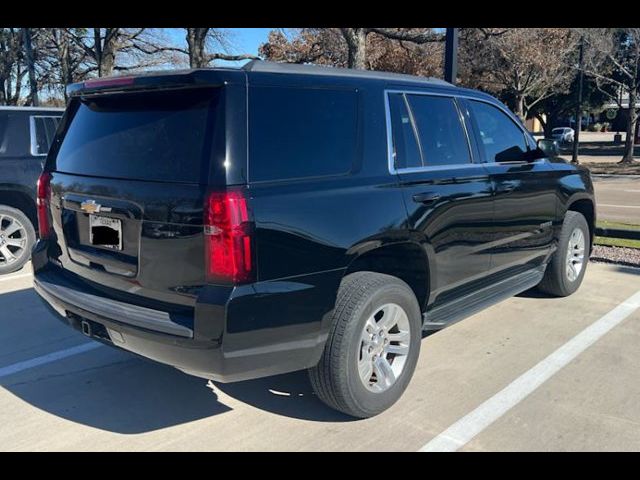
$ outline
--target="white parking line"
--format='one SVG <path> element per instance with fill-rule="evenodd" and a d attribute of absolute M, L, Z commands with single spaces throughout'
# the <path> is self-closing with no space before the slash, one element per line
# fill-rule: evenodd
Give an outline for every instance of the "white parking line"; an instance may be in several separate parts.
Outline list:
<path fill-rule="evenodd" d="M 422 447 L 420 451 L 426 452 L 437 451 L 455 451 L 462 447 L 494 422 L 519 403 L 537 388 L 640 307 L 640 291 L 639 291 L 581 332 L 495 395 L 487 400 L 471 412 L 456 422 Z"/>
<path fill-rule="evenodd" d="M 80 345 L 41 356 L 0 368 L 0 378 L 17 373 L 21 371 L 53 362 L 65 358 L 92 350 L 102 346 L 102 344 L 97 342 L 88 342 Z"/>
<path fill-rule="evenodd" d="M 622 205 L 604 204 L 598 203 L 597 206 L 600 207 L 620 208 L 640 208 L 640 206 L 628 205 Z"/>
<path fill-rule="evenodd" d="M 23 278 L 30 277 L 33 275 L 30 273 L 25 273 L 21 274 L 18 274 L 0 277 L 0 283 L 8 281 Z"/>

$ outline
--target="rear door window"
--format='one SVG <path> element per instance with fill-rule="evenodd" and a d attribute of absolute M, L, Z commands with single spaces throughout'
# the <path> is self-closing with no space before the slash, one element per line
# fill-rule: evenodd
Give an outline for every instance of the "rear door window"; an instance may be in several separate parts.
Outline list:
<path fill-rule="evenodd" d="M 440 166 L 470 163 L 471 159 L 468 141 L 461 120 L 460 114 L 453 98 L 440 96 L 424 95 L 414 95 L 408 94 L 407 98 L 416 124 L 423 158 L 424 166 Z"/>
<path fill-rule="evenodd" d="M 60 118 L 58 117 L 43 117 L 47 138 L 49 146 L 50 146 L 53 140 Z"/>
<path fill-rule="evenodd" d="M 249 175 L 251 182 L 303 178 L 345 174 L 352 169 L 356 153 L 357 137 L 357 93 L 353 90 L 271 87 L 253 87 L 250 92 L 249 103 Z"/>
<path fill-rule="evenodd" d="M 35 156 L 46 155 L 53 141 L 58 124 L 60 120 L 60 116 L 53 116 L 35 115 L 30 117 L 31 154 Z"/>
<path fill-rule="evenodd" d="M 65 133 L 55 159 L 54 169 L 61 172 L 104 177 L 187 183 L 205 183 L 207 177 L 216 111 L 219 101 L 219 90 L 206 88 L 182 90 L 128 93 L 74 99 L 70 107 L 73 117 Z"/>
<path fill-rule="evenodd" d="M 31 134 L 31 150 L 32 155 L 46 155 L 50 144 L 47 138 L 47 134 L 43 117 L 31 117 L 33 124 L 33 128 Z"/>

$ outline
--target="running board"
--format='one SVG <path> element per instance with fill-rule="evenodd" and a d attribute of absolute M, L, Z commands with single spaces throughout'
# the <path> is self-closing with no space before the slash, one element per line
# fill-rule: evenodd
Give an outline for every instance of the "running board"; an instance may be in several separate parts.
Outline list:
<path fill-rule="evenodd" d="M 424 331 L 437 330 L 470 316 L 490 306 L 512 297 L 537 285 L 543 279 L 545 267 L 543 266 L 529 270 L 491 285 L 459 299 L 436 308 L 424 314 L 425 320 L 423 327 Z"/>

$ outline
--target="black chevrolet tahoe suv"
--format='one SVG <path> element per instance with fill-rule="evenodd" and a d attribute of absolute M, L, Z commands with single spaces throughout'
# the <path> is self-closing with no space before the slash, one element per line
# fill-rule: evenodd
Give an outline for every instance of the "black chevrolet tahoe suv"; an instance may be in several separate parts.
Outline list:
<path fill-rule="evenodd" d="M 93 80 L 67 87 L 71 100 L 50 151 L 38 187 L 39 240 L 33 251 L 36 290 L 65 323 L 100 341 L 214 381 L 229 382 L 307 369 L 316 395 L 329 406 L 356 417 L 370 417 L 390 407 L 404 392 L 416 366 L 423 331 L 441 328 L 501 300 L 536 286 L 554 296 L 573 294 L 583 279 L 592 243 L 595 217 L 593 186 L 587 170 L 558 159 L 552 141 L 536 142 L 514 115 L 493 97 L 436 80 L 403 75 L 255 61 L 239 69 L 202 69 Z"/>
<path fill-rule="evenodd" d="M 35 243 L 37 222 L 36 209 L 36 181 L 42 171 L 47 152 L 52 141 L 63 110 L 59 108 L 0 106 L 0 275 L 19 270 L 29 259 L 31 250 Z"/>

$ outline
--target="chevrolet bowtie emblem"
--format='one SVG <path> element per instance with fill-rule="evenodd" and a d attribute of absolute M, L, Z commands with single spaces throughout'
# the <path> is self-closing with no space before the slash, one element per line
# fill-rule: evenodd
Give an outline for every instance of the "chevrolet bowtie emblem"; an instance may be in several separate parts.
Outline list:
<path fill-rule="evenodd" d="M 85 212 L 91 214 L 98 212 L 100 212 L 101 208 L 101 205 L 96 203 L 94 200 L 86 200 L 81 203 L 81 209 Z"/>

